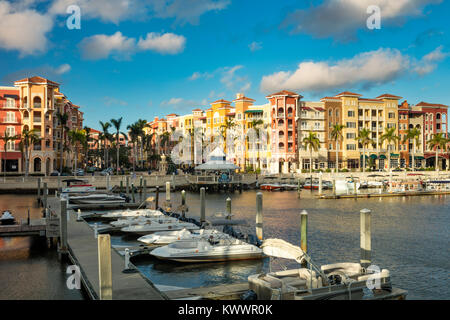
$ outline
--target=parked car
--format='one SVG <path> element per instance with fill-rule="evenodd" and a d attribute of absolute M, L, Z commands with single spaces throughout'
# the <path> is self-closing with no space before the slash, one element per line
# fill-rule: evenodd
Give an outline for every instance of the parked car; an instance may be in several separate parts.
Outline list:
<path fill-rule="evenodd" d="M 76 170 L 72 171 L 73 176 L 74 175 L 79 176 L 84 176 L 85 174 L 84 170 L 82 169 L 78 169 L 75 171 Z"/>
<path fill-rule="evenodd" d="M 108 175 L 112 175 L 114 170 L 112 168 L 109 168 L 102 170 L 100 174 L 104 176 Z"/>
<path fill-rule="evenodd" d="M 50 176 L 59 176 L 60 174 L 57 170 L 53 170 L 55 171 L 51 172 Z"/>

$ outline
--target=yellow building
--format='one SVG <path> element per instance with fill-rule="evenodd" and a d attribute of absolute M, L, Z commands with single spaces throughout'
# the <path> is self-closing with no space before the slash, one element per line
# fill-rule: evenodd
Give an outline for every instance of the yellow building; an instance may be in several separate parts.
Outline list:
<path fill-rule="evenodd" d="M 370 157 L 375 160 L 377 167 L 384 169 L 388 167 L 387 160 L 389 151 L 391 158 L 391 167 L 398 167 L 399 155 L 397 142 L 389 144 L 386 140 L 381 144 L 381 137 L 385 132 L 387 128 L 395 128 L 395 135 L 398 135 L 398 103 L 401 97 L 388 94 L 384 94 L 374 99 L 367 99 L 358 94 L 350 92 L 343 92 L 333 97 L 327 97 L 322 99 L 325 105 L 325 121 L 329 151 L 328 157 L 332 167 L 335 160 L 335 144 L 331 137 L 332 126 L 338 123 L 344 125 L 342 144 L 340 146 L 340 161 L 343 161 L 343 167 L 350 168 L 361 168 L 363 147 L 356 139 L 359 135 L 359 131 L 365 128 L 371 131 L 371 138 L 374 142 L 374 146 L 370 145 L 366 147 L 366 157 Z"/>

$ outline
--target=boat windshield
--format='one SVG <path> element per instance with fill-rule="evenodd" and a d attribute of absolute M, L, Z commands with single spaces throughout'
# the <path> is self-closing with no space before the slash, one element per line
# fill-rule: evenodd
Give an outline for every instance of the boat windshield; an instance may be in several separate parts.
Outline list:
<path fill-rule="evenodd" d="M 177 241 L 170 244 L 169 245 L 170 248 L 179 249 L 193 249 L 197 247 L 197 241 Z"/>

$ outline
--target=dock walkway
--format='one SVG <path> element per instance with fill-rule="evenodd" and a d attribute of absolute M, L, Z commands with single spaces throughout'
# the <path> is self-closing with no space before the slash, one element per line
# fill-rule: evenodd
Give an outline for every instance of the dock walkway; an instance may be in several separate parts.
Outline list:
<path fill-rule="evenodd" d="M 99 282 L 99 273 L 98 244 L 92 229 L 84 220 L 78 222 L 75 212 L 68 211 L 67 234 L 67 241 L 70 261 L 74 264 L 79 265 L 82 276 L 82 280 L 88 294 L 93 299 L 99 299 L 100 295 Z M 163 300 L 168 299 L 166 295 L 158 290 L 151 282 L 138 272 L 134 273 L 123 273 L 124 265 L 124 259 L 116 250 L 112 249 L 111 254 L 112 278 L 112 298 L 115 300 Z M 56 198 L 50 198 L 48 203 L 51 210 L 56 213 L 60 213 L 60 200 Z"/>

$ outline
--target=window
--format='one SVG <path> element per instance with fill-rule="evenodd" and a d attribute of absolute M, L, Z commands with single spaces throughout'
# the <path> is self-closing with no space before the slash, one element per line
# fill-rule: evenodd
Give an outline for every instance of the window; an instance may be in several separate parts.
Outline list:
<path fill-rule="evenodd" d="M 356 150 L 356 144 L 347 144 L 346 147 L 347 150 Z"/>
<path fill-rule="evenodd" d="M 15 122 L 15 113 L 13 112 L 7 112 L 7 115 L 6 122 Z"/>
<path fill-rule="evenodd" d="M 12 136 L 16 135 L 15 134 L 15 128 L 13 127 L 7 127 L 6 130 L 7 135 Z"/>
<path fill-rule="evenodd" d="M 377 111 L 376 110 L 372 110 L 372 116 L 375 117 L 376 117 L 377 113 Z"/>
<path fill-rule="evenodd" d="M 348 117 L 354 117 L 355 115 L 355 111 L 351 110 L 349 110 L 348 113 Z"/>
<path fill-rule="evenodd" d="M 347 122 L 346 125 L 347 128 L 356 128 L 356 123 L 354 122 Z"/>
<path fill-rule="evenodd" d="M 10 151 L 15 151 L 15 141 L 8 141 L 7 144 L 7 150 Z"/>
<path fill-rule="evenodd" d="M 395 128 L 396 126 L 396 124 L 394 123 L 388 123 L 387 126 L 387 128 L 391 129 L 389 128 Z"/>
<path fill-rule="evenodd" d="M 12 98 L 7 98 L 6 101 L 6 107 L 9 108 L 15 108 L 15 100 Z"/>
<path fill-rule="evenodd" d="M 388 117 L 390 119 L 395 119 L 395 113 L 391 112 L 389 112 Z"/>
<path fill-rule="evenodd" d="M 355 139 L 356 135 L 355 133 L 347 133 L 346 136 L 347 139 Z"/>

